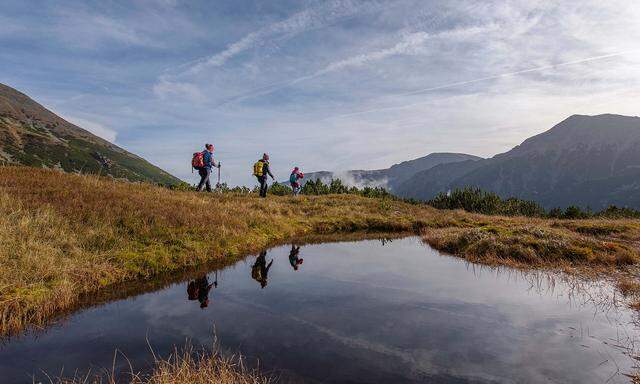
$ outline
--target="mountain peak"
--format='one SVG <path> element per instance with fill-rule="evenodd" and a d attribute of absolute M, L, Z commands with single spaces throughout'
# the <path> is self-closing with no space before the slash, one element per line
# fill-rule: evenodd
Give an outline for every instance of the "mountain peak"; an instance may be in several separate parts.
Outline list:
<path fill-rule="evenodd" d="M 567 123 L 574 123 L 587 121 L 606 122 L 627 122 L 640 121 L 640 117 L 635 116 L 631 116 L 616 114 L 607 113 L 605 114 L 591 115 L 575 114 L 570 116 L 556 125 L 556 126 L 560 126 Z"/>
<path fill-rule="evenodd" d="M 587 115 L 576 115 L 569 117 L 542 133 L 531 137 L 508 152 L 494 156 L 498 158 L 530 152 L 543 152 L 554 150 L 581 147 L 602 147 L 622 145 L 640 140 L 640 117 L 613 114 Z"/>

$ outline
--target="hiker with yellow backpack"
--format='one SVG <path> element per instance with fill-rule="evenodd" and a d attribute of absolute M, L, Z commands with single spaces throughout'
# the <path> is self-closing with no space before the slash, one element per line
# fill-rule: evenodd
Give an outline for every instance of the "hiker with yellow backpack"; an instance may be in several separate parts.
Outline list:
<path fill-rule="evenodd" d="M 257 179 L 260 185 L 260 197 L 266 197 L 268 185 L 267 184 L 267 175 L 270 176 L 274 181 L 275 179 L 269 168 L 269 154 L 264 153 L 262 158 L 255 163 L 253 167 L 253 174 Z"/>

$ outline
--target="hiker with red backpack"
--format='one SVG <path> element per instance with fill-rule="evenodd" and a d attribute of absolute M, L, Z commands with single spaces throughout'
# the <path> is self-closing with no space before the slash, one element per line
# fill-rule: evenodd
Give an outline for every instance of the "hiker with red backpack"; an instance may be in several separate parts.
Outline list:
<path fill-rule="evenodd" d="M 269 168 L 269 154 L 264 153 L 261 159 L 257 161 L 254 165 L 254 169 L 253 174 L 257 179 L 260 185 L 260 197 L 266 197 L 268 185 L 267 184 L 267 175 L 271 176 L 274 181 L 275 179 Z"/>
<path fill-rule="evenodd" d="M 291 172 L 289 181 L 290 181 L 293 196 L 297 196 L 299 193 L 301 189 L 301 185 L 299 181 L 300 179 L 304 178 L 304 174 L 299 170 L 299 167 L 294 167 L 293 171 Z"/>
<path fill-rule="evenodd" d="M 213 157 L 214 147 L 212 144 L 205 144 L 205 151 L 199 152 L 193 154 L 192 163 L 192 168 L 198 170 L 201 179 L 196 189 L 198 192 L 202 191 L 206 184 L 206 192 L 212 192 L 210 180 L 211 173 L 214 166 L 220 169 L 220 164 L 215 162 Z"/>
<path fill-rule="evenodd" d="M 198 300 L 200 304 L 200 308 L 203 309 L 207 308 L 209 304 L 209 293 L 212 287 L 217 288 L 218 284 L 217 279 L 217 271 L 216 273 L 216 277 L 214 282 L 210 284 L 208 278 L 206 274 L 199 278 L 192 281 L 188 283 L 187 288 L 188 300 Z"/>

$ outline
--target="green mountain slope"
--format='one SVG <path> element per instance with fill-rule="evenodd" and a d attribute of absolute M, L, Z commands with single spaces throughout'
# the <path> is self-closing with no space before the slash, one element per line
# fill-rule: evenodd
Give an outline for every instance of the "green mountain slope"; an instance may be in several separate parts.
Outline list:
<path fill-rule="evenodd" d="M 8 86 L 0 84 L 0 164 L 23 165 L 59 169 L 67 172 L 109 175 L 115 178 L 165 184 L 175 184 L 180 180 L 143 159 L 66 121 L 45 108 L 24 94 Z"/>

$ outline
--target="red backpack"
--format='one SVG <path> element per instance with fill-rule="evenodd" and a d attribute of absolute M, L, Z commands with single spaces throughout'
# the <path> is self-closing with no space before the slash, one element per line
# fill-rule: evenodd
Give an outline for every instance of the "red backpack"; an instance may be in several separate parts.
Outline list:
<path fill-rule="evenodd" d="M 196 300 L 198 296 L 198 292 L 199 290 L 195 282 L 196 281 L 192 281 L 188 283 L 187 291 L 188 295 L 188 300 Z"/>
<path fill-rule="evenodd" d="M 192 161 L 192 170 L 195 169 L 199 169 L 204 168 L 205 164 L 204 163 L 204 152 L 197 152 L 193 154 Z"/>

